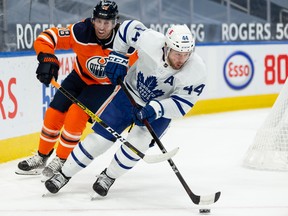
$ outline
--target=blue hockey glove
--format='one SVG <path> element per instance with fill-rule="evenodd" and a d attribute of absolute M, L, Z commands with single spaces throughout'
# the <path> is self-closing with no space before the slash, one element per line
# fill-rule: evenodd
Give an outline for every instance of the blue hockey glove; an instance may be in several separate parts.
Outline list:
<path fill-rule="evenodd" d="M 57 82 L 59 66 L 59 62 L 56 56 L 52 54 L 46 53 L 42 53 L 42 52 L 38 54 L 37 58 L 39 62 L 39 64 L 36 71 L 36 76 L 39 81 L 44 84 L 48 87 L 53 77 L 54 77 Z"/>
<path fill-rule="evenodd" d="M 134 108 L 134 112 L 133 119 L 136 125 L 140 126 L 144 126 L 143 120 L 145 119 L 150 123 L 159 118 L 163 116 L 163 108 L 160 102 L 159 102 L 155 100 L 151 101 L 147 105 L 140 109 Z"/>
<path fill-rule="evenodd" d="M 146 119 L 149 123 L 153 122 L 156 118 L 156 114 L 155 111 L 152 106 L 148 105 L 146 105 L 146 106 L 140 109 L 135 108 L 134 111 L 134 121 L 136 125 L 140 126 L 144 126 L 143 120 Z"/>
<path fill-rule="evenodd" d="M 114 51 L 113 51 L 109 54 L 109 58 L 106 66 L 105 67 L 104 71 L 106 74 L 106 75 L 110 80 L 113 85 L 117 85 L 118 84 L 117 80 L 118 78 L 122 80 L 123 81 L 127 73 L 128 62 L 128 57 L 125 57 L 127 56 L 121 54 Z"/>

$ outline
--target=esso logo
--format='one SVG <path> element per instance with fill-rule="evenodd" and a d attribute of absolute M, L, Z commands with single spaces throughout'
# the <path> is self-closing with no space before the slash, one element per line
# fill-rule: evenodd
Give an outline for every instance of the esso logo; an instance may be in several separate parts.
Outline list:
<path fill-rule="evenodd" d="M 248 86 L 252 79 L 254 74 L 254 67 L 253 62 L 249 55 L 246 53 L 241 51 L 237 51 L 237 52 L 232 53 L 227 59 L 224 64 L 223 73 L 224 71 L 224 77 L 226 82 L 232 89 L 239 90 L 246 88 Z"/>

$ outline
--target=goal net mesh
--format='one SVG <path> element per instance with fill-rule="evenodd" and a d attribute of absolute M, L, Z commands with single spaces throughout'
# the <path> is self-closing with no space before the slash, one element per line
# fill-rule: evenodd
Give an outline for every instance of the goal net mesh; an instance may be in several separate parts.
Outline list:
<path fill-rule="evenodd" d="M 258 169 L 269 170 L 277 170 L 288 171 L 288 79 L 286 79 L 281 91 L 272 107 L 270 112 L 264 122 L 255 135 L 254 140 L 252 144 L 247 151 L 244 160 L 243 165 L 247 167 Z"/>

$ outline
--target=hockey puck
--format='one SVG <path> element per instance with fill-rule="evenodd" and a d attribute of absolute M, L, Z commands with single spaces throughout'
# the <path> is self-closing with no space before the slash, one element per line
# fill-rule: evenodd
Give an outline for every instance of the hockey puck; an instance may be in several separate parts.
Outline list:
<path fill-rule="evenodd" d="M 199 209 L 199 213 L 204 214 L 208 214 L 212 211 L 209 209 Z"/>

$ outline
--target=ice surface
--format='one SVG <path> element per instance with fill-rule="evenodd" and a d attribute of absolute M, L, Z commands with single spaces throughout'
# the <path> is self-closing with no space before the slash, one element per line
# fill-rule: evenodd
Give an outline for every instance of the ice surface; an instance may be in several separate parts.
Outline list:
<path fill-rule="evenodd" d="M 220 190 L 222 194 L 218 202 L 210 206 L 211 210 L 210 216 L 288 216 L 288 172 L 260 171 L 244 168 L 241 163 L 246 151 L 253 141 L 256 131 L 264 121 L 270 109 L 249 110 L 196 116 L 183 120 L 178 120 L 174 122 L 162 141 L 168 151 L 178 146 L 180 150 L 173 160 L 192 191 L 197 194 L 210 194 Z M 119 144 L 117 143 L 108 152 L 96 159 L 90 166 L 73 177 L 70 181 L 58 194 L 42 197 L 46 192 L 44 185 L 40 182 L 41 176 L 21 176 L 14 174 L 19 160 L 0 164 L 0 216 L 7 216 L 59 216 L 115 216 L 186 216 L 199 215 L 199 206 L 193 204 L 169 164 L 165 162 L 154 164 L 150 164 L 140 161 L 135 168 L 117 180 L 112 187 L 107 197 L 91 201 L 93 193 L 92 187 L 97 175 L 108 165 Z M 161 151 L 156 146 L 147 152 L 147 154 L 157 154 Z"/>

